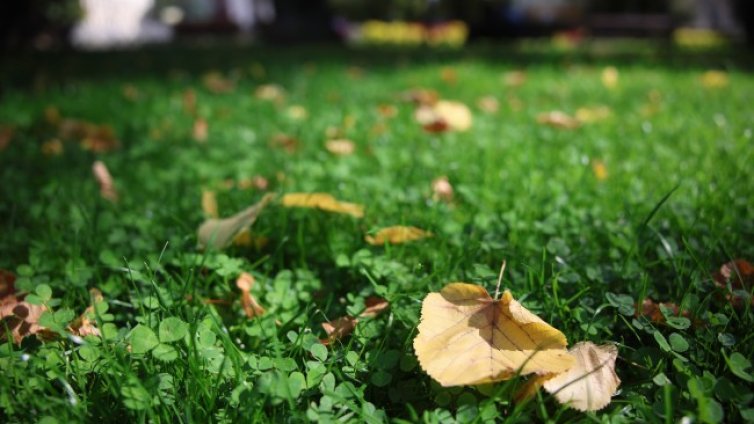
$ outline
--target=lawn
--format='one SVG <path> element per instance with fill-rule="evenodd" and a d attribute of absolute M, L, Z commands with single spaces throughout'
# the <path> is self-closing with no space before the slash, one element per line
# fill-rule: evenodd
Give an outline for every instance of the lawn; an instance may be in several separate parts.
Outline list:
<path fill-rule="evenodd" d="M 735 259 L 754 260 L 753 76 L 747 72 L 752 56 L 736 51 L 697 55 L 652 45 L 598 43 L 575 49 L 532 44 L 479 47 L 457 52 L 346 50 L 331 48 L 180 47 L 118 53 L 19 55 L 0 64 L 0 169 L 1 277 L 3 302 L 15 302 L 9 283 L 15 279 L 16 296 L 43 312 L 23 334 L 18 328 L 0 344 L 0 417 L 7 422 L 300 422 L 503 422 L 675 422 L 684 417 L 704 422 L 754 421 L 754 344 L 750 295 L 753 272 L 743 262 L 719 276 L 720 267 Z M 620 389 L 605 409 L 585 413 L 563 406 L 542 389 L 529 400 L 513 401 L 528 377 L 478 386 L 442 387 L 420 368 L 413 348 L 424 297 L 457 280 L 480 285 L 493 294 L 502 260 L 508 261 L 501 286 L 523 305 L 566 336 L 570 346 L 580 341 L 617 344 Z M 249 233 L 224 249 L 198 248 L 197 229 L 209 215 L 229 216 L 257 202 L 268 192 L 278 195 L 259 214 Z M 413 118 L 418 87 L 468 105 L 474 121 L 467 131 L 427 131 Z M 322 192 L 364 207 L 363 217 L 314 208 L 285 207 L 284 194 Z M 365 242 L 381 228 L 410 225 L 432 233 L 428 238 L 400 244 Z M 574 116 L 583 108 L 577 129 L 538 123 L 539 114 L 556 110 Z M 321 324 L 358 316 L 353 334 L 328 335 Z M 104 196 L 91 171 L 97 159 L 107 167 L 115 183 Z M 353 141 L 354 154 L 334 154 L 324 144 L 333 138 Z M 243 272 L 253 275 L 254 286 L 239 290 L 237 280 Z M 369 313 L 374 300 L 390 302 L 387 309 Z M 2 323 L 10 333 L 14 324 L 7 316 Z"/>

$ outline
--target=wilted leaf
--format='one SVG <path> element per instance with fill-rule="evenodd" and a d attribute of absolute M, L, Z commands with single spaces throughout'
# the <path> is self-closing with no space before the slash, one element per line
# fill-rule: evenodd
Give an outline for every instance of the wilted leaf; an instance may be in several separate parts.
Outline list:
<path fill-rule="evenodd" d="M 338 201 L 332 196 L 326 193 L 290 193 L 283 196 L 282 203 L 284 207 L 294 207 L 313 208 L 338 213 L 351 215 L 357 218 L 363 217 L 364 213 L 364 207 L 359 204 Z"/>
<path fill-rule="evenodd" d="M 328 322 L 322 323 L 323 328 L 327 334 L 329 338 L 320 340 L 321 343 L 327 345 L 352 333 L 358 323 L 358 319 L 350 316 L 344 316 Z"/>
<path fill-rule="evenodd" d="M 307 109 L 300 105 L 290 105 L 286 110 L 286 115 L 291 119 L 297 121 L 303 120 L 307 118 L 308 114 Z"/>
<path fill-rule="evenodd" d="M 113 179 L 104 163 L 100 161 L 95 161 L 93 164 L 92 169 L 94 176 L 99 185 L 100 191 L 100 195 L 105 199 L 114 202 L 118 200 L 118 195 L 114 185 Z"/>
<path fill-rule="evenodd" d="M 215 192 L 210 190 L 203 190 L 202 193 L 201 204 L 202 210 L 205 216 L 211 218 L 219 218 L 219 211 L 217 202 Z"/>
<path fill-rule="evenodd" d="M 263 191 L 267 189 L 269 185 L 269 181 L 264 177 L 260 175 L 256 175 L 251 178 L 244 178 L 238 181 L 238 188 L 242 190 L 253 188 Z"/>
<path fill-rule="evenodd" d="M 395 106 L 388 104 L 382 104 L 377 107 L 378 114 L 382 117 L 385 118 L 391 118 L 397 116 L 398 112 L 398 110 Z"/>
<path fill-rule="evenodd" d="M 449 67 L 443 67 L 440 72 L 440 76 L 443 81 L 448 84 L 454 85 L 458 80 L 458 74 L 455 68 Z"/>
<path fill-rule="evenodd" d="M 7 126 L 0 126 L 0 151 L 5 150 L 10 143 L 14 135 L 14 131 L 13 127 Z"/>
<path fill-rule="evenodd" d="M 391 226 L 379 230 L 372 236 L 368 234 L 365 238 L 366 242 L 372 245 L 382 245 L 386 243 L 393 244 L 399 244 L 422 239 L 433 236 L 432 234 L 419 228 L 408 226 Z"/>
<path fill-rule="evenodd" d="M 538 123 L 560 129 L 575 129 L 579 127 L 580 123 L 577 119 L 572 117 L 561 111 L 553 111 L 539 114 L 537 118 Z"/>
<path fill-rule="evenodd" d="M 473 120 L 471 112 L 465 104 L 459 102 L 442 100 L 434 104 L 434 111 L 440 120 L 446 122 L 450 129 L 457 131 L 465 131 L 471 128 Z"/>
<path fill-rule="evenodd" d="M 738 308 L 744 306 L 749 297 L 748 295 L 754 283 L 754 265 L 743 259 L 736 259 L 723 265 L 713 276 L 716 286 L 726 291 L 725 297 L 733 306 Z M 749 301 L 754 306 L 754 297 L 750 297 Z M 730 283 L 730 290 L 727 288 Z"/>
<path fill-rule="evenodd" d="M 453 200 L 454 192 L 453 188 L 446 176 L 442 176 L 433 180 L 432 183 L 433 199 L 446 202 L 450 202 Z"/>
<path fill-rule="evenodd" d="M 355 146 L 353 142 L 349 140 L 345 139 L 338 139 L 334 140 L 330 140 L 326 142 L 326 149 L 331 153 L 335 155 L 342 156 L 347 156 L 353 154 L 355 150 Z"/>
<path fill-rule="evenodd" d="M 415 103 L 417 105 L 433 105 L 439 100 L 439 96 L 436 91 L 427 89 L 417 88 L 404 93 L 403 97 L 408 101 Z"/>
<path fill-rule="evenodd" d="M 251 294 L 251 290 L 255 282 L 254 277 L 250 274 L 244 272 L 236 279 L 236 285 L 241 291 L 241 302 L 245 313 L 248 318 L 252 318 L 256 316 L 260 316 L 264 314 L 265 310 L 256 300 Z"/>
<path fill-rule="evenodd" d="M 723 88 L 727 86 L 729 82 L 728 75 L 726 72 L 718 70 L 709 70 L 704 73 L 701 77 L 701 81 L 702 85 L 706 88 Z"/>
<path fill-rule="evenodd" d="M 618 69 L 612 66 L 609 66 L 604 68 L 601 75 L 601 79 L 603 86 L 609 89 L 612 89 L 617 87 L 619 80 L 619 74 Z"/>
<path fill-rule="evenodd" d="M 208 137 L 208 133 L 209 129 L 208 126 L 208 122 L 203 118 L 199 117 L 194 120 L 192 131 L 192 136 L 194 140 L 201 143 L 206 141 Z"/>
<path fill-rule="evenodd" d="M 205 220 L 198 229 L 197 235 L 199 246 L 203 248 L 208 247 L 219 249 L 227 247 L 242 230 L 252 225 L 266 205 L 274 198 L 274 194 L 266 194 L 259 202 L 240 212 L 230 217 L 223 219 L 219 219 L 213 218 Z"/>
<path fill-rule="evenodd" d="M 121 91 L 125 99 L 133 102 L 138 100 L 141 95 L 139 89 L 135 85 L 131 84 L 124 84 Z"/>
<path fill-rule="evenodd" d="M 582 411 L 595 411 L 603 408 L 609 404 L 621 381 L 615 373 L 615 363 L 618 353 L 616 346 L 611 344 L 601 345 L 596 345 L 590 342 L 579 342 L 568 351 L 575 359 L 575 363 L 568 371 L 554 376 L 546 380 L 543 385 L 548 392 L 554 395 L 559 402 L 566 405 Z"/>
<path fill-rule="evenodd" d="M 196 113 L 196 108 L 197 100 L 195 91 L 191 89 L 188 89 L 183 92 L 182 97 L 182 103 L 184 112 L 193 117 Z"/>
<path fill-rule="evenodd" d="M 484 96 L 477 101 L 477 105 L 479 109 L 486 113 L 491 114 L 497 113 L 499 110 L 499 101 L 493 96 Z"/>
<path fill-rule="evenodd" d="M 444 386 L 473 385 L 509 379 L 516 375 L 558 373 L 565 371 L 573 365 L 574 359 L 565 349 L 567 341 L 565 336 L 515 301 L 509 291 L 505 291 L 501 299 L 492 299 L 485 289 L 479 286 L 465 283 L 452 283 L 445 286 L 440 293 L 431 293 L 423 300 L 421 321 L 418 327 L 418 334 L 414 340 L 414 348 L 422 368 L 433 378 Z"/>
<path fill-rule="evenodd" d="M 269 243 L 269 239 L 267 237 L 258 235 L 252 233 L 248 227 L 239 232 L 233 240 L 232 244 L 236 246 L 241 246 L 252 247 L 257 250 L 261 250 Z"/>
<path fill-rule="evenodd" d="M 101 292 L 101 291 L 93 287 L 90 291 L 91 303 L 80 316 L 70 323 L 68 329 L 73 334 L 81 337 L 92 336 L 101 337 L 100 329 L 96 326 L 95 315 L 95 304 L 105 301 Z"/>

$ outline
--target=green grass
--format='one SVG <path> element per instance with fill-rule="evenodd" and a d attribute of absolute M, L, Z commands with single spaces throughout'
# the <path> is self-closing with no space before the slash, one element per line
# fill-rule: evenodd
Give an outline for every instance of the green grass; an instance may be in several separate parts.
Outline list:
<path fill-rule="evenodd" d="M 56 312 L 51 319 L 60 329 L 89 305 L 89 287 L 102 289 L 108 307 L 98 307 L 97 320 L 106 340 L 60 338 L 42 344 L 33 337 L 0 346 L 0 416 L 5 422 L 136 421 L 170 422 L 329 421 L 523 422 L 676 421 L 685 416 L 705 422 L 754 420 L 753 385 L 745 360 L 754 358 L 751 308 L 733 309 L 713 283 L 712 274 L 731 258 L 754 259 L 753 77 L 742 68 L 750 56 L 683 54 L 664 49 L 558 52 L 534 46 L 482 46 L 461 53 L 347 51 L 334 49 L 159 49 L 131 53 L 18 57 L 4 62 L 0 124 L 16 128 L 11 144 L 0 154 L 0 267 L 18 274 L 17 289 L 33 292 L 42 284 L 52 288 L 51 299 L 39 294 Z M 584 414 L 559 405 L 546 392 L 519 406 L 511 400 L 522 379 L 485 387 L 441 388 L 417 366 L 412 346 L 423 296 L 451 281 L 475 282 L 493 290 L 501 259 L 509 261 L 503 285 L 528 308 L 565 333 L 571 344 L 583 340 L 618 343 L 621 390 L 604 411 Z M 367 206 L 364 219 L 271 205 L 252 228 L 270 241 L 263 249 L 232 247 L 220 253 L 197 250 L 195 231 L 204 218 L 200 204 L 202 187 L 216 187 L 221 215 L 229 215 L 261 199 L 261 191 L 218 188 L 222 180 L 258 176 L 268 177 L 273 193 L 320 191 Z M 413 106 L 400 101 L 400 93 L 415 87 L 435 88 L 442 97 L 466 102 L 474 112 L 474 126 L 466 133 L 427 134 L 413 121 Z M 113 126 L 122 148 L 97 155 L 66 141 L 62 156 L 44 156 L 40 145 L 57 134 L 43 116 L 49 105 L 65 116 Z M 323 351 L 318 347 L 322 322 L 359 311 L 370 294 L 387 298 L 392 307 L 376 318 L 362 320 L 354 334 Z M 613 117 L 570 132 L 537 125 L 537 113 L 557 109 L 569 112 L 591 104 L 611 107 Z M 435 233 L 433 238 L 406 245 L 371 247 L 363 235 L 382 226 L 414 225 Z M 681 305 L 694 319 L 656 323 L 634 315 L 634 304 L 648 297 Z M 242 270 L 256 275 L 254 293 L 268 313 L 252 321 L 243 315 L 234 281 Z M 191 138 L 193 119 L 182 109 L 183 92 L 190 87 L 197 93 L 197 112 L 209 122 L 208 142 L 200 145 Z M 97 158 L 107 163 L 121 197 L 115 206 L 100 197 L 90 167 Z M 344 127 L 343 135 L 357 143 L 357 155 L 339 158 L 324 150 L 327 127 Z M 200 77 L 212 68 L 237 82 L 234 92 L 215 95 L 204 88 Z M 266 82 L 279 83 L 288 93 L 284 107 L 254 98 L 253 89 Z M 728 68 L 731 85 L 715 90 L 702 88 L 698 78 L 706 69 Z M 456 190 L 453 204 L 432 201 L 431 180 L 446 174 Z M 301 148 L 292 154 L 268 145 L 276 132 L 296 136 Z M 621 80 L 616 90 L 603 88 L 599 74 L 606 65 L 617 65 Z M 504 87 L 501 74 L 525 68 L 528 79 L 521 88 Z M 484 94 L 499 98 L 499 113 L 484 114 L 474 105 Z M 298 122 L 285 116 L 285 105 L 304 105 L 309 118 Z M 652 90 L 661 94 L 659 113 L 641 114 Z M 589 164 L 596 159 L 605 162 L 609 178 L 598 181 Z M 376 113 L 379 104 L 397 105 L 399 116 L 386 120 Z M 458 73 L 457 84 L 443 82 L 440 70 L 449 65 Z M 135 102 L 123 97 L 123 84 L 132 84 L 140 94 Z M 201 299 L 231 299 L 231 306 L 208 306 Z M 510 108 L 508 96 L 520 98 L 522 109 Z M 264 66 L 265 76 L 252 76 L 254 63 Z M 362 78 L 352 78 L 351 66 L 363 68 Z M 382 120 L 387 130 L 380 135 L 371 130 Z M 166 343 L 144 355 L 158 340 Z"/>

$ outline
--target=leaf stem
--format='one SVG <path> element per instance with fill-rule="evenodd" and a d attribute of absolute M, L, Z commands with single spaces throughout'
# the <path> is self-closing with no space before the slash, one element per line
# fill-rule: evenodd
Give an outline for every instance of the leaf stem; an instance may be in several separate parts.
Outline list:
<path fill-rule="evenodd" d="M 503 260 L 502 263 L 497 283 L 495 293 L 494 300 L 498 300 L 500 291 L 500 288 L 505 268 L 506 268 L 506 260 Z"/>

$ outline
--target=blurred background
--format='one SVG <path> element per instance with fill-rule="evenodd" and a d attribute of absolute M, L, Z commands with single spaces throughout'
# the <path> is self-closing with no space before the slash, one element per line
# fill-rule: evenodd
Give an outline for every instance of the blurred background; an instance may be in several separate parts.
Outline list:
<path fill-rule="evenodd" d="M 131 48 L 151 43 L 166 43 L 184 40 L 224 38 L 247 42 L 278 44 L 317 42 L 388 45 L 441 45 L 456 47 L 481 40 L 508 39 L 522 37 L 560 37 L 566 42 L 589 36 L 630 37 L 650 37 L 691 44 L 746 43 L 751 46 L 754 40 L 753 2 L 745 0 L 25 0 L 0 2 L 0 44 L 4 50 L 92 49 Z"/>

